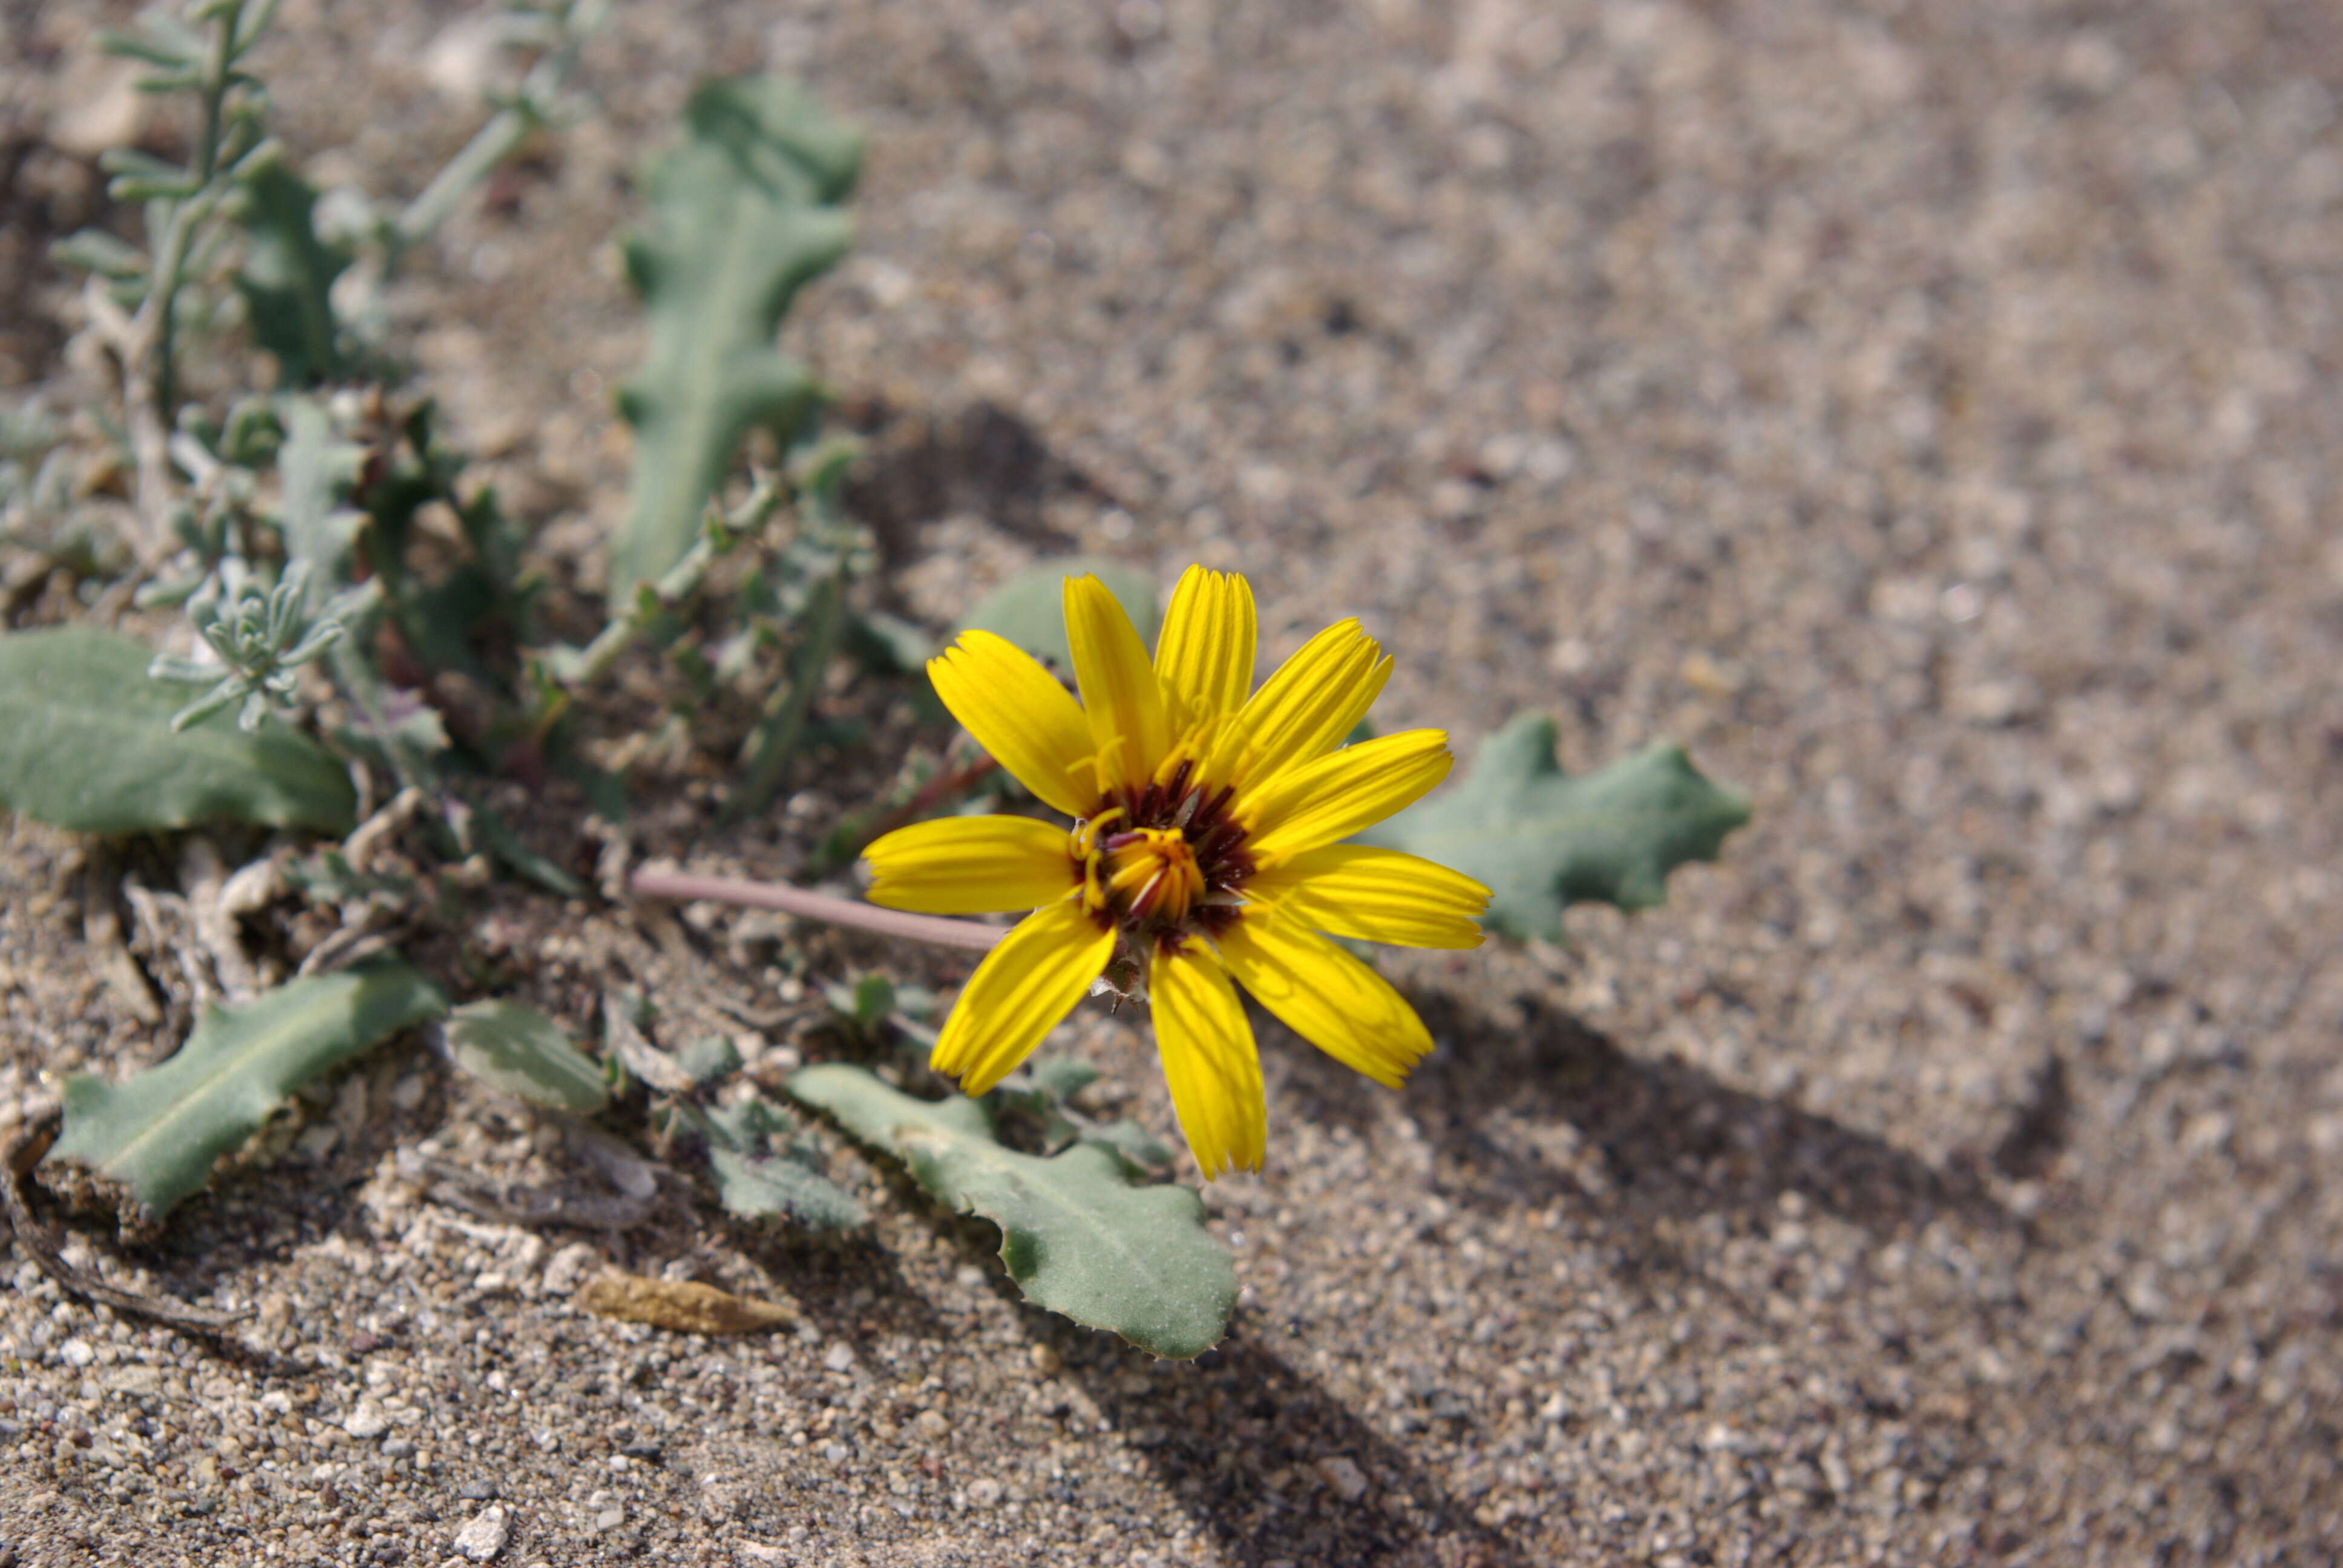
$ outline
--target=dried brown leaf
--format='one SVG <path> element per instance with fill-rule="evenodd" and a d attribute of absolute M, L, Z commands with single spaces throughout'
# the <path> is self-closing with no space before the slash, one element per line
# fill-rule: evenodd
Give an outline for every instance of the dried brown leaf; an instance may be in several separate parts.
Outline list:
<path fill-rule="evenodd" d="M 797 1311 L 785 1305 L 740 1297 L 717 1288 L 692 1282 L 679 1282 L 607 1271 L 581 1286 L 575 1299 L 581 1307 L 598 1316 L 648 1324 L 673 1331 L 698 1333 L 735 1333 L 760 1332 L 797 1322 Z"/>

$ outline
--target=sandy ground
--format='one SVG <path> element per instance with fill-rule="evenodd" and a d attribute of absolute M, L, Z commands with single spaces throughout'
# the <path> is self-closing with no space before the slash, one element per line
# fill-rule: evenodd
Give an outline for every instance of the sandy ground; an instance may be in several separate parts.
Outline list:
<path fill-rule="evenodd" d="M 319 1098 L 306 1144 L 225 1181 L 144 1248 L 81 1234 L 157 1289 L 259 1305 L 258 1353 L 234 1358 L 63 1302 L 20 1256 L 0 1308 L 0 1563 L 442 1563 L 467 1525 L 506 1563 L 1125 1565 L 2328 1563 L 2341 1552 L 2343 974 L 2343 537 L 2335 487 L 2343 325 L 2343 20 L 2321 5 L 1771 3 L 936 4 L 628 5 L 588 60 L 607 115 L 566 133 L 448 227 L 397 302 L 425 377 L 572 568 L 620 504 L 625 449 L 607 401 L 640 345 L 608 240 L 635 211 L 625 177 L 706 72 L 799 71 L 872 138 L 856 257 L 809 296 L 788 336 L 850 399 L 883 462 L 862 493 L 902 605 L 940 624 L 976 583 L 1072 547 L 1172 575 L 1196 558 L 1252 576 L 1272 657 L 1331 618 L 1360 613 L 1399 659 L 1382 718 L 1451 726 L 1463 748 L 1524 707 L 1556 712 L 1573 769 L 1672 736 L 1755 798 L 1756 821 L 1650 915 L 1574 914 L 1574 942 L 1396 964 L 1443 1043 L 1403 1093 L 1383 1093 L 1272 1030 L 1270 1168 L 1208 1194 L 1247 1286 L 1231 1342 L 1200 1365 L 1163 1365 L 1018 1303 L 976 1223 L 940 1221 L 908 1186 L 837 1152 L 880 1213 L 869 1239 L 822 1245 L 725 1223 L 702 1198 L 621 1239 L 482 1223 L 418 1195 L 399 1153 L 541 1170 L 549 1135 L 395 1046 Z M 269 66 L 283 134 L 320 175 L 410 192 L 476 123 L 463 11 L 291 0 Z M 82 847 L 20 823 L 0 850 L 0 1132 L 45 1105 L 55 1072 L 129 1067 L 153 1042 L 89 955 Z M 480 934 L 555 1005 L 615 970 L 739 1017 L 789 1005 L 773 926 L 579 907 L 548 930 L 517 892 Z M 55 148 L 78 8 L 7 8 L 10 252 L 91 198 L 86 165 Z M 699 1342 L 580 1316 L 567 1290 L 605 1257 L 798 1302 L 799 1331 Z M 720 838 L 685 803 L 645 815 L 645 849 L 778 873 L 825 809 L 819 779 L 789 822 Z M 1172 1125 L 1141 1036 L 1091 1016 L 1075 1032 L 1128 1113 Z M 0 322 L 11 374 L 47 373 L 46 293 L 20 287 Z M 881 954 L 816 941 L 815 977 Z"/>

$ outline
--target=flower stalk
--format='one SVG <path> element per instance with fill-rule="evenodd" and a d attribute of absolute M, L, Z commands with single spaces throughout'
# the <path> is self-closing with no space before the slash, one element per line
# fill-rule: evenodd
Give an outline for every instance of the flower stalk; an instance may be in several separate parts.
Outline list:
<path fill-rule="evenodd" d="M 769 910 L 879 934 L 976 951 L 990 951 L 1007 933 L 1006 930 L 970 920 L 903 912 L 782 884 L 645 869 L 635 872 L 629 879 L 630 890 L 641 897 L 710 901 Z"/>

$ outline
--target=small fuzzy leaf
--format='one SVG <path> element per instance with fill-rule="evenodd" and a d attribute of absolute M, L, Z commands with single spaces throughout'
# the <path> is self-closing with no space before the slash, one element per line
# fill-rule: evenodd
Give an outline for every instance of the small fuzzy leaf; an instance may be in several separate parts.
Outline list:
<path fill-rule="evenodd" d="M 996 1142 L 985 1107 L 964 1097 L 929 1102 L 900 1093 L 860 1067 L 831 1063 L 800 1069 L 786 1084 L 790 1095 L 831 1115 L 851 1134 L 901 1159 L 922 1185 L 946 1205 L 991 1220 L 1002 1231 L 1002 1261 L 1028 1299 L 1085 1325 L 1111 1330 L 1153 1355 L 1191 1359 L 1220 1342 L 1234 1304 L 1237 1285 L 1231 1257 L 1205 1227 L 1203 1206 L 1195 1192 L 1180 1186 L 1131 1187 L 1115 1153 L 1086 1142 L 1048 1158 L 1023 1154 Z"/>
<path fill-rule="evenodd" d="M 169 1060 L 117 1085 L 85 1074 L 67 1079 L 64 1091 L 65 1125 L 54 1154 L 84 1163 L 127 1187 L 146 1208 L 158 1217 L 203 1187 L 216 1159 L 241 1145 L 300 1084 L 407 1028 L 446 1011 L 441 993 L 411 967 L 391 962 L 294 980 L 241 1007 L 206 1009 L 187 1043 Z"/>
<path fill-rule="evenodd" d="M 557 1021 L 528 1004 L 489 999 L 455 1008 L 445 1031 L 449 1053 L 458 1069 L 495 1089 L 541 1106 L 583 1115 L 596 1114 L 609 1103 L 609 1086 L 600 1068 L 576 1047 Z"/>
<path fill-rule="evenodd" d="M 687 1109 L 692 1122 L 706 1141 L 719 1195 L 728 1211 L 745 1219 L 784 1217 L 815 1230 L 841 1230 L 861 1224 L 869 1216 L 860 1202 L 815 1169 L 813 1151 L 791 1142 L 778 1155 L 769 1152 L 769 1138 L 795 1131 L 787 1115 L 761 1100 L 751 1099 L 739 1104 L 701 1111 Z"/>
<path fill-rule="evenodd" d="M 1096 574 L 1122 606 L 1145 641 L 1151 646 L 1161 612 L 1151 576 L 1118 562 L 1067 558 L 1042 563 L 1021 573 L 992 589 L 955 625 L 953 633 L 977 628 L 994 633 L 1043 661 L 1062 676 L 1071 675 L 1072 664 L 1062 609 L 1063 581 L 1070 577 Z"/>
<path fill-rule="evenodd" d="M 314 742 L 271 719 L 246 735 L 229 711 L 174 733 L 171 719 L 187 701 L 186 689 L 148 679 L 152 650 L 129 638 L 86 625 L 0 634 L 0 805 L 69 830 L 114 834 L 166 830 L 225 820 L 344 833 L 355 823 L 355 795 L 346 770 Z"/>
<path fill-rule="evenodd" d="M 1554 757 L 1556 729 L 1553 719 L 1535 714 L 1518 717 L 1487 740 L 1465 779 L 1360 836 L 1362 840 L 1421 855 L 1475 877 L 1493 892 L 1486 922 L 1503 935 L 1561 940 L 1563 910 L 1572 902 L 1605 901 L 1630 911 L 1663 903 L 1668 872 L 1687 860 L 1715 859 L 1724 838 L 1749 819 L 1747 799 L 1701 776 L 1679 747 L 1664 743 L 1592 774 L 1573 777 L 1560 770 Z"/>
<path fill-rule="evenodd" d="M 319 240 L 314 224 L 317 190 L 277 158 L 270 158 L 244 177 L 249 197 L 242 216 L 247 236 L 246 254 L 236 281 L 247 304 L 254 338 L 277 357 L 280 387 L 297 387 L 337 377 L 347 367 L 329 297 L 334 281 L 351 263 L 349 252 Z"/>
<path fill-rule="evenodd" d="M 695 1085 L 705 1087 L 716 1079 L 736 1071 L 742 1064 L 741 1055 L 731 1040 L 721 1035 L 709 1034 L 696 1037 L 685 1045 L 677 1056 L 679 1065 Z"/>
<path fill-rule="evenodd" d="M 843 256 L 852 230 L 842 206 L 860 165 L 860 139 L 832 121 L 799 87 L 774 78 L 737 78 L 701 86 L 686 110 L 687 140 L 659 161 L 649 176 L 650 230 L 628 246 L 628 272 L 643 297 L 650 335 L 647 362 L 618 397 L 619 412 L 637 428 L 636 463 L 628 514 L 611 552 L 610 599 L 624 604 L 638 583 L 655 580 L 685 554 L 700 529 L 702 508 L 721 481 L 741 437 L 755 425 L 789 426 L 810 407 L 818 390 L 809 372 L 772 347 L 776 331 L 797 290 Z"/>

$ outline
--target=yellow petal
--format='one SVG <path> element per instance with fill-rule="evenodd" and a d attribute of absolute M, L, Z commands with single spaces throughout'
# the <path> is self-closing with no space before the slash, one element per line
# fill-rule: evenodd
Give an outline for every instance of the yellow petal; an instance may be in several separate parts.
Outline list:
<path fill-rule="evenodd" d="M 1327 939 L 1305 930 L 1266 906 L 1251 906 L 1215 940 L 1229 970 L 1274 1015 L 1330 1056 L 1387 1087 L 1399 1087 L 1409 1069 L 1433 1048 L 1430 1035 L 1411 1006 L 1384 980 Z"/>
<path fill-rule="evenodd" d="M 1176 587 L 1159 637 L 1153 667 L 1174 709 L 1174 728 L 1182 731 L 1212 716 L 1239 709 L 1250 690 L 1257 646 L 1256 611 L 1250 587 L 1242 575 L 1214 572 L 1197 565 L 1187 569 Z"/>
<path fill-rule="evenodd" d="M 1098 795 L 1088 759 L 1094 749 L 1081 709 L 1061 684 L 1028 654 L 994 634 L 974 628 L 961 634 L 956 646 L 929 662 L 928 672 L 938 695 L 953 716 L 1001 766 L 1041 799 L 1071 817 L 1086 817 L 1097 809 Z"/>
<path fill-rule="evenodd" d="M 1265 1102 L 1258 1052 L 1241 1002 L 1219 962 L 1199 944 L 1192 943 L 1182 954 L 1157 958 L 1151 967 L 1149 990 L 1160 1056 L 1182 1130 L 1207 1180 L 1236 1169 L 1260 1170 L 1265 1144 Z"/>
<path fill-rule="evenodd" d="M 1061 900 L 1081 883 L 1081 868 L 1071 855 L 1067 829 L 1023 817 L 984 816 L 940 819 L 914 824 L 884 835 L 863 851 L 874 872 L 868 900 L 883 907 L 942 915 L 1026 911 Z"/>
<path fill-rule="evenodd" d="M 1102 930 L 1075 900 L 1043 907 L 1017 925 L 986 955 L 957 1000 L 930 1060 L 935 1070 L 959 1079 L 962 1091 L 973 1097 L 987 1092 L 1031 1052 L 1041 1037 L 1064 1018 L 1102 970 L 1114 945 L 1112 930 Z"/>
<path fill-rule="evenodd" d="M 1328 627 L 1287 659 L 1242 707 L 1236 720 L 1218 740 L 1206 773 L 1215 779 L 1258 786 L 1292 766 L 1310 761 L 1341 742 L 1365 715 L 1392 673 L 1392 662 L 1353 618 Z"/>
<path fill-rule="evenodd" d="M 1169 724 L 1161 688 L 1144 646 L 1120 603 L 1095 576 L 1066 578 L 1063 590 L 1063 607 L 1072 659 L 1093 749 L 1097 754 L 1101 790 L 1120 784 L 1136 788 L 1146 782 L 1170 746 Z"/>
<path fill-rule="evenodd" d="M 1253 836 L 1247 846 L 1262 869 L 1305 850 L 1340 840 L 1413 803 L 1442 780 L 1453 764 L 1443 731 L 1419 729 L 1348 747 L 1282 773 L 1255 792 L 1241 797 L 1239 808 Z"/>
<path fill-rule="evenodd" d="M 1275 906 L 1281 914 L 1303 926 L 1353 940 L 1427 948 L 1468 949 L 1480 945 L 1483 933 L 1477 920 L 1490 899 L 1490 890 L 1468 876 L 1412 854 L 1366 846 L 1334 844 L 1302 852 L 1248 879 L 1246 894 Z"/>

